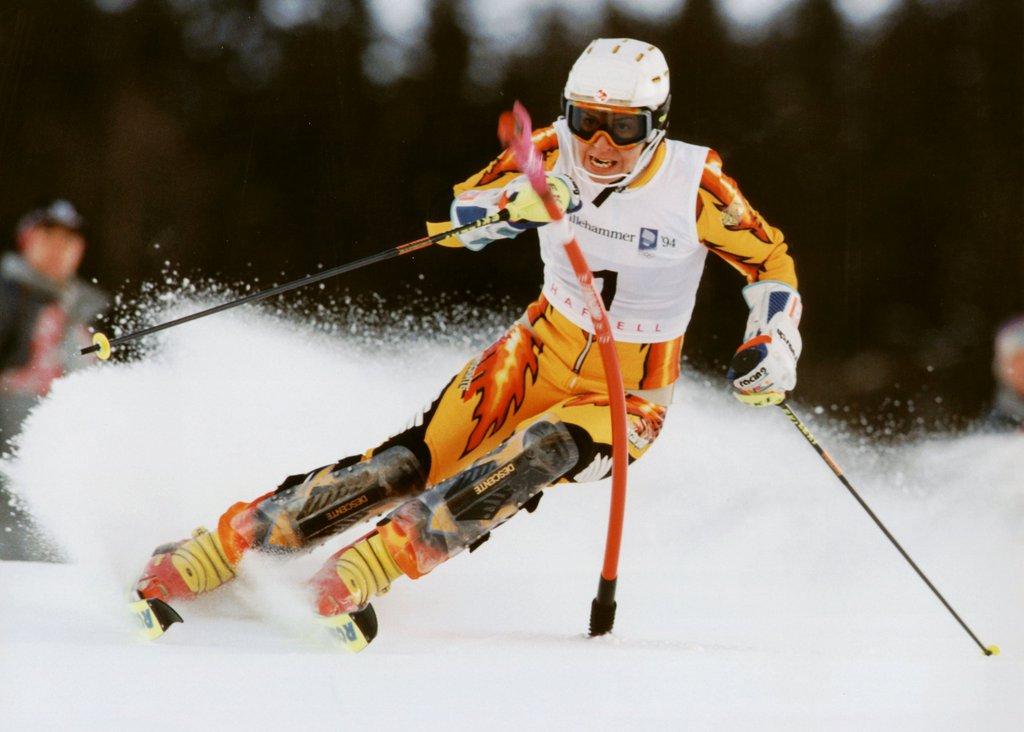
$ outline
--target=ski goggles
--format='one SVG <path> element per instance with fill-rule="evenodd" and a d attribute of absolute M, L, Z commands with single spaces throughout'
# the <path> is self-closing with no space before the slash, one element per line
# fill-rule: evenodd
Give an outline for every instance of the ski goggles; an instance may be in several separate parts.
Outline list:
<path fill-rule="evenodd" d="M 621 147 L 634 145 L 647 139 L 654 126 L 653 113 L 647 109 L 599 106 L 570 101 L 566 105 L 566 117 L 569 129 L 576 136 L 589 142 L 601 131 L 605 132 L 614 144 Z"/>

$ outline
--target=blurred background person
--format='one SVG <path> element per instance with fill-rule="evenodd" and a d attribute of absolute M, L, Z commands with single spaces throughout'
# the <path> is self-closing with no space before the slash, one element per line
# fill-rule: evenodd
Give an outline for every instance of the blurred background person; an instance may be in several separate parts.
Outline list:
<path fill-rule="evenodd" d="M 994 406 L 989 418 L 990 425 L 995 428 L 1024 430 L 1024 316 L 1020 316 L 1006 323 L 998 330 L 995 341 L 995 350 L 993 368 L 997 386 Z"/>
<path fill-rule="evenodd" d="M 0 261 L 0 454 L 8 452 L 26 416 L 39 399 L 47 394 L 53 381 L 66 372 L 87 365 L 95 359 L 80 357 L 78 350 L 91 342 L 87 326 L 106 309 L 107 299 L 100 290 L 79 280 L 76 275 L 85 251 L 84 219 L 69 201 L 57 200 L 47 205 L 30 211 L 19 220 L 15 233 L 18 251 L 5 253 Z M 20 511 L 13 505 L 0 477 L 0 558 L 27 558 L 33 554 L 26 537 L 27 523 Z"/>

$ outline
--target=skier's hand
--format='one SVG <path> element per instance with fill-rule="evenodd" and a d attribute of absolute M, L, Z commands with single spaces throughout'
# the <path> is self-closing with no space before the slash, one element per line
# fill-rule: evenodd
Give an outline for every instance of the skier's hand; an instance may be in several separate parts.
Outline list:
<path fill-rule="evenodd" d="M 552 220 L 541 198 L 534 189 L 525 175 L 516 178 L 503 189 L 503 200 L 499 200 L 499 206 L 507 209 L 510 215 L 510 223 L 519 228 L 536 228 Z M 581 206 L 579 189 L 570 177 L 563 175 L 547 174 L 547 184 L 562 213 L 578 211 Z"/>
<path fill-rule="evenodd" d="M 551 221 L 541 199 L 533 190 L 526 176 L 518 176 L 502 188 L 488 189 L 470 189 L 459 194 L 454 200 L 451 207 L 451 225 L 456 228 L 507 209 L 509 213 L 509 220 L 495 223 L 460 234 L 458 237 L 466 248 L 477 251 L 493 241 L 505 238 L 514 238 L 527 229 L 536 228 Z M 548 174 L 548 184 L 556 201 L 563 211 L 572 212 L 578 210 L 581 205 L 578 188 L 568 176 Z"/>
<path fill-rule="evenodd" d="M 742 293 L 750 308 L 744 342 L 735 353 L 725 378 L 730 380 L 735 398 L 751 406 L 766 406 L 780 403 L 796 384 L 796 367 L 802 348 L 802 341 L 798 328 L 802 307 L 801 298 L 795 290 L 781 282 L 766 281 L 747 286 Z"/>

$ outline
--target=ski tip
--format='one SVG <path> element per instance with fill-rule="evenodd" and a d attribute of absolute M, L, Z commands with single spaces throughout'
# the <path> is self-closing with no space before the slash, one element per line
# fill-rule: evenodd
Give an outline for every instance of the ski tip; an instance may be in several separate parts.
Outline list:
<path fill-rule="evenodd" d="M 1000 653 L 1000 648 L 996 645 L 990 645 L 985 648 L 985 656 L 998 656 Z"/>
<path fill-rule="evenodd" d="M 353 614 L 354 619 L 366 639 L 367 643 L 371 642 L 377 635 L 378 631 L 378 621 L 374 609 L 370 604 L 364 609 Z"/>
<path fill-rule="evenodd" d="M 338 642 L 347 650 L 353 653 L 357 653 L 365 649 L 376 636 L 378 631 L 378 625 L 376 615 L 371 605 L 367 605 L 364 609 L 350 613 L 343 613 L 331 616 L 322 616 L 318 619 L 328 631 L 333 639 Z"/>
<path fill-rule="evenodd" d="M 154 598 L 150 599 L 143 598 L 129 604 L 129 609 L 140 624 L 143 636 L 149 640 L 153 640 L 163 635 L 168 628 L 175 623 L 184 622 L 180 615 L 169 605 L 162 600 Z"/>

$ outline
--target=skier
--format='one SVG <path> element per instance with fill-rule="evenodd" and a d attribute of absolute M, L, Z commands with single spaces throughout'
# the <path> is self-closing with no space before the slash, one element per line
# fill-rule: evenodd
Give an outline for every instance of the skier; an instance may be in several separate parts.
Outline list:
<path fill-rule="evenodd" d="M 995 341 L 993 368 L 997 386 L 994 405 L 987 419 L 988 426 L 996 430 L 1024 430 L 1024 316 L 1020 316 L 1003 324 L 998 330 Z"/>
<path fill-rule="evenodd" d="M 534 510 L 542 489 L 557 482 L 596 482 L 611 473 L 610 403 L 584 297 L 559 240 L 544 228 L 548 215 L 508 149 L 483 170 L 455 186 L 450 221 L 427 226 L 433 235 L 508 208 L 511 218 L 443 242 L 473 250 L 537 227 L 545 269 L 543 291 L 501 338 L 464 366 L 409 428 L 362 454 L 289 478 L 272 491 L 250 501 L 236 503 L 221 516 L 215 531 L 198 528 L 190 539 L 157 549 L 135 587 L 141 597 L 174 600 L 212 590 L 233 578 L 243 554 L 251 550 L 286 553 L 304 550 L 368 517 L 391 511 L 368 533 L 335 553 L 312 579 L 319 614 L 328 617 L 359 611 L 403 575 L 416 580 L 467 547 L 472 550 L 521 507 Z M 669 68 L 656 47 L 631 39 L 597 39 L 590 44 L 572 67 L 564 90 L 562 116 L 532 137 L 544 158 L 550 187 L 572 222 L 608 310 L 627 393 L 629 458 L 639 459 L 659 435 L 679 372 L 681 348 L 709 248 L 747 277 L 743 295 L 750 308 L 744 339 L 728 375 L 735 394 L 750 405 L 771 404 L 794 387 L 801 342 L 797 328 L 801 311 L 794 266 L 782 234 L 749 205 L 713 150 L 666 138 L 669 112 Z"/>

